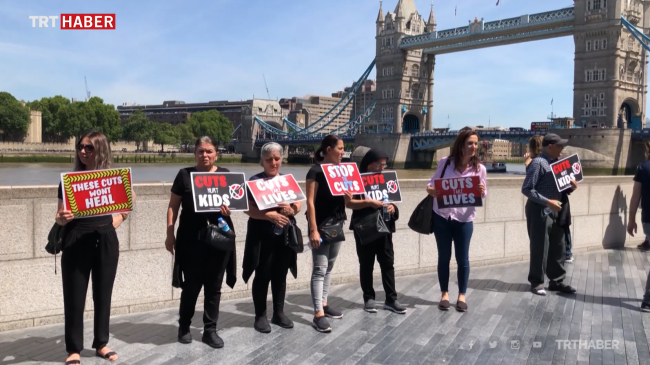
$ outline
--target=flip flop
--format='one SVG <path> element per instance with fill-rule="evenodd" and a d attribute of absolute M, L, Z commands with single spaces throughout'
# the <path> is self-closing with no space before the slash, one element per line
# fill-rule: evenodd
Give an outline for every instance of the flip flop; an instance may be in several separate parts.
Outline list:
<path fill-rule="evenodd" d="M 80 360 L 69 360 L 65 362 L 65 365 L 74 365 L 81 364 Z"/>
<path fill-rule="evenodd" d="M 111 357 L 118 354 L 117 353 L 113 351 L 107 352 L 107 353 L 103 355 L 98 351 L 100 350 L 96 350 L 96 356 L 100 357 L 110 361 L 116 361 L 114 360 L 110 360 L 110 356 Z"/>

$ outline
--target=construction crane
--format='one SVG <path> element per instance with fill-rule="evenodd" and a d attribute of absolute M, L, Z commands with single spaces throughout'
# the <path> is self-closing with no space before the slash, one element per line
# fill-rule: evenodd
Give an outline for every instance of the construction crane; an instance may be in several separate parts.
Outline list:
<path fill-rule="evenodd" d="M 86 77 L 84 76 L 85 85 L 86 95 L 86 101 L 88 101 L 89 100 L 91 95 L 89 90 L 88 89 Z"/>
<path fill-rule="evenodd" d="M 271 100 L 270 95 L 267 84 L 264 73 L 263 75 L 263 79 L 264 79 L 265 86 L 267 93 L 268 98 L 270 101 L 270 98 Z"/>

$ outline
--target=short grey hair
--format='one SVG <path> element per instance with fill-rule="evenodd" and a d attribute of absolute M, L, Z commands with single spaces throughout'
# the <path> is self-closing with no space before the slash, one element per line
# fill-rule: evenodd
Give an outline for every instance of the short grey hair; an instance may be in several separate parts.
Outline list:
<path fill-rule="evenodd" d="M 260 166 L 261 164 L 262 166 L 264 157 L 269 154 L 276 151 L 279 152 L 281 158 L 283 158 L 283 154 L 284 150 L 282 146 L 279 144 L 275 142 L 270 142 L 265 144 L 261 147 L 261 157 Z"/>

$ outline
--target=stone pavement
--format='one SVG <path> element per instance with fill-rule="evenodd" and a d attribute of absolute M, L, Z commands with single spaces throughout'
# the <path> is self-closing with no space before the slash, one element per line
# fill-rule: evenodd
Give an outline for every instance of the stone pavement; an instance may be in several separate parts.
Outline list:
<path fill-rule="evenodd" d="M 528 262 L 472 269 L 467 299 L 470 310 L 466 313 L 438 311 L 439 287 L 435 273 L 396 278 L 401 302 L 410 308 L 405 316 L 381 310 L 375 314 L 363 312 L 360 288 L 355 284 L 335 286 L 330 298 L 330 305 L 343 309 L 344 319 L 330 321 L 333 331 L 328 334 L 318 333 L 310 326 L 312 315 L 308 290 L 288 292 L 285 311 L 295 322 L 295 329 L 287 330 L 274 326 L 271 334 L 260 334 L 253 329 L 253 305 L 250 299 L 223 302 L 218 327 L 225 344 L 223 349 L 214 350 L 200 342 L 202 311 L 197 307 L 192 333 L 195 340 L 190 346 L 176 343 L 177 309 L 172 309 L 112 317 L 110 346 L 120 354 L 119 364 L 475 364 L 649 364 L 650 315 L 639 311 L 650 255 L 631 248 L 578 254 L 574 264 L 567 264 L 569 280 L 578 290 L 577 296 L 551 293 L 545 297 L 533 296 L 527 281 Z M 62 364 L 65 357 L 62 324 L 0 333 L 0 364 Z M 90 345 L 92 341 L 92 321 L 87 321 L 85 332 L 86 349 L 82 354 L 82 364 L 109 364 L 105 360 L 94 357 Z M 450 282 L 451 298 L 454 305 L 458 286 Z M 377 281 L 378 304 L 383 301 L 381 282 Z"/>

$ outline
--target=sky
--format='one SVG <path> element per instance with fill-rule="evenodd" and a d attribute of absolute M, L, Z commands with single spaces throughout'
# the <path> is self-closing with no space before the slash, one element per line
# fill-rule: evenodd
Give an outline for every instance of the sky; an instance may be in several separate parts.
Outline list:
<path fill-rule="evenodd" d="M 81 100 L 85 98 L 84 76 L 92 96 L 98 96 L 115 106 L 125 103 L 160 104 L 165 100 L 197 102 L 267 98 L 264 76 L 271 99 L 308 95 L 331 95 L 356 81 L 375 56 L 375 34 L 379 0 L 295 0 L 290 2 L 275 0 L 148 1 L 4 0 L 0 9 L 0 89 L 26 101 L 59 94 Z M 456 129 L 468 125 L 530 126 L 531 121 L 545 121 L 553 110 L 557 116 L 572 116 L 574 42 L 572 36 L 437 56 L 434 74 L 433 126 Z M 489 21 L 571 7 L 574 0 L 501 0 L 497 7 L 496 0 L 436 0 L 433 5 L 438 31 L 465 25 L 476 16 Z M 116 13 L 116 30 L 66 30 L 32 27 L 31 15 L 59 15 L 63 13 Z M 427 20 L 431 5 L 429 0 L 415 0 L 419 13 Z M 386 0 L 382 9 L 393 11 L 398 0 Z"/>

